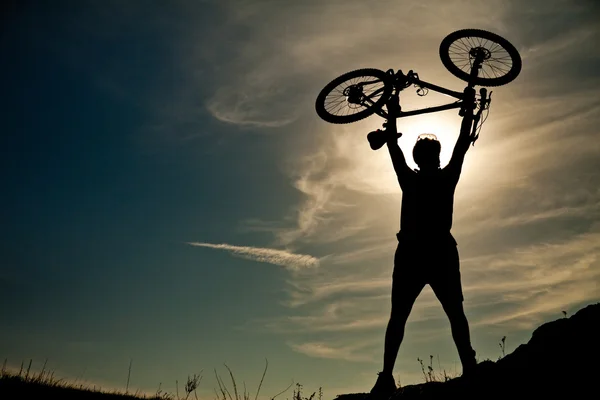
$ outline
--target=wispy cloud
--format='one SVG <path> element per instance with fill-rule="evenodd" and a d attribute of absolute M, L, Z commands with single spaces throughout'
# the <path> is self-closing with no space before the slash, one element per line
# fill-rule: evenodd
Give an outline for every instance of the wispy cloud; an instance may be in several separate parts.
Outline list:
<path fill-rule="evenodd" d="M 363 276 L 363 279 L 356 279 L 360 277 L 347 271 L 348 276 L 324 277 L 320 277 L 320 282 L 316 282 L 311 279 L 309 285 L 303 285 L 297 280 L 288 282 L 290 286 L 290 301 L 286 304 L 291 307 L 298 307 L 304 305 L 329 299 L 338 295 L 351 295 L 355 296 L 359 294 L 379 294 L 386 293 L 391 287 L 391 282 L 389 277 L 377 279 L 369 279 Z"/>
<path fill-rule="evenodd" d="M 209 112 L 218 120 L 231 124 L 259 128 L 275 128 L 284 126 L 294 121 L 297 117 L 296 113 L 280 100 L 283 96 L 282 90 L 273 88 L 266 92 L 262 86 L 266 85 L 271 86 L 265 75 L 260 83 L 251 77 L 247 77 L 243 92 L 238 87 L 232 88 L 220 88 L 208 102 L 206 106 Z M 247 81 L 253 82 L 256 86 L 250 86 Z"/>
<path fill-rule="evenodd" d="M 238 246 L 227 244 L 215 244 L 199 242 L 188 242 L 187 244 L 194 246 L 225 250 L 237 256 L 259 262 L 268 263 L 285 267 L 291 270 L 298 270 L 306 268 L 319 267 L 319 259 L 310 255 L 293 253 L 285 250 L 280 250 L 268 248 L 264 248 L 245 246 Z"/>
<path fill-rule="evenodd" d="M 311 357 L 333 359 L 355 362 L 374 362 L 375 359 L 370 351 L 364 351 L 365 348 L 373 343 L 364 343 L 348 345 L 332 345 L 331 343 L 319 342 L 305 342 L 303 343 L 288 343 L 289 346 L 295 351 Z"/>

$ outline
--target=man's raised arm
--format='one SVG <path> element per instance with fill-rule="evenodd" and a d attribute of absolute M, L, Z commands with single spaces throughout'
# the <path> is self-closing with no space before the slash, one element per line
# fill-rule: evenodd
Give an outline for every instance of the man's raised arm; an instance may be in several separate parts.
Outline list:
<path fill-rule="evenodd" d="M 400 136 L 397 131 L 396 118 L 397 113 L 400 111 L 399 98 L 397 95 L 393 95 L 388 102 L 387 106 L 389 117 L 386 124 L 386 131 L 387 145 L 394 169 L 397 175 L 401 188 L 413 172 L 407 164 L 402 151 L 398 145 L 397 141 Z"/>
<path fill-rule="evenodd" d="M 448 168 L 455 174 L 457 179 L 460 174 L 466 153 L 468 150 L 470 145 L 473 141 L 473 137 L 471 135 L 473 120 L 473 112 L 475 96 L 475 89 L 468 87 L 465 90 L 465 104 L 467 105 L 461 125 L 459 136 L 454 148 L 451 160 L 448 165 Z"/>

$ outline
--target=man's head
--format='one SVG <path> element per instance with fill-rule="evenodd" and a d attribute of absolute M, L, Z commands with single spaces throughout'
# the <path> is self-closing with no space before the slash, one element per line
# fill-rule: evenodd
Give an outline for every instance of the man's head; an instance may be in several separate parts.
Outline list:
<path fill-rule="evenodd" d="M 413 150 L 413 158 L 421 170 L 434 170 L 439 168 L 440 164 L 440 159 L 439 159 L 441 148 L 440 142 L 438 141 L 436 136 L 432 134 L 421 134 L 418 138 Z"/>

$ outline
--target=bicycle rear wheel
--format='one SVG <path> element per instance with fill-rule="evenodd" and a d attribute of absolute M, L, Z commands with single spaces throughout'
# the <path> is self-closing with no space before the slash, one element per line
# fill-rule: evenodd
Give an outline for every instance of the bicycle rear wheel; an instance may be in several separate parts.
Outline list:
<path fill-rule="evenodd" d="M 366 68 L 352 71 L 342 75 L 332 81 L 323 88 L 317 97 L 315 106 L 317 114 L 325 121 L 336 124 L 344 124 L 358 121 L 371 115 L 381 108 L 389 98 L 393 89 L 393 85 L 390 81 L 390 77 L 383 71 L 376 69 Z"/>
<path fill-rule="evenodd" d="M 451 73 L 460 79 L 468 82 L 475 57 L 475 51 L 482 51 L 485 55 L 479 74 L 473 83 L 482 86 L 498 86 L 506 84 L 512 81 L 519 75 L 522 65 L 521 57 L 515 47 L 505 39 L 498 35 L 484 30 L 476 29 L 462 29 L 454 32 L 445 37 L 441 43 L 439 53 L 443 64 Z"/>

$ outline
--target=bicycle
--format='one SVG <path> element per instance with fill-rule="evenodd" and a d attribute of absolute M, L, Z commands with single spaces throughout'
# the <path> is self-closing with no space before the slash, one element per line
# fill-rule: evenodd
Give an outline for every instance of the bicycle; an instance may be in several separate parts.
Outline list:
<path fill-rule="evenodd" d="M 359 121 L 375 113 L 388 120 L 392 117 L 398 118 L 459 108 L 459 115 L 463 116 L 467 110 L 475 110 L 473 129 L 473 144 L 478 137 L 490 107 L 492 91 L 488 94 L 486 86 L 501 86 L 513 81 L 521 72 L 522 62 L 519 53 L 511 43 L 499 35 L 480 29 L 463 29 L 451 33 L 444 38 L 440 44 L 439 53 L 443 65 L 455 76 L 467 83 L 467 87 L 482 86 L 479 91 L 479 98 L 474 98 L 475 104 L 468 104 L 465 92 L 458 92 L 424 81 L 411 69 L 406 75 L 400 69 L 396 72 L 392 69 L 385 71 L 372 68 L 359 69 L 344 74 L 333 80 L 322 89 L 316 100 L 316 112 L 324 121 L 335 124 L 343 124 Z M 415 85 L 418 96 L 424 96 L 431 90 L 458 99 L 451 103 L 408 111 L 400 111 L 394 116 L 390 116 L 383 107 L 392 96 L 399 96 L 399 92 Z M 373 150 L 380 148 L 386 142 L 382 130 L 376 130 L 367 136 Z M 484 110 L 488 110 L 480 125 L 481 114 Z M 331 103 L 326 101 L 333 97 Z M 368 80 L 361 81 L 362 77 Z"/>

